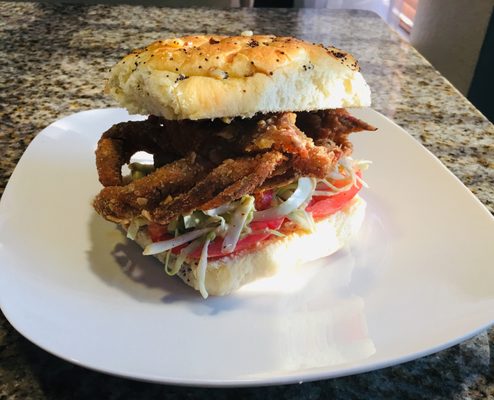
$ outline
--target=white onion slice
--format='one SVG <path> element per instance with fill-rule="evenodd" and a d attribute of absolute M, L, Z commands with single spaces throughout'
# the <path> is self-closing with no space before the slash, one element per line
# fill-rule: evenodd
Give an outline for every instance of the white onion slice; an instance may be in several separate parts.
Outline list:
<path fill-rule="evenodd" d="M 152 243 L 147 246 L 146 247 L 143 252 L 143 255 L 152 255 L 160 253 L 184 244 L 203 235 L 217 228 L 215 226 L 210 228 L 205 228 L 192 231 L 171 239 L 163 241 Z"/>
<path fill-rule="evenodd" d="M 254 221 L 267 220 L 285 216 L 302 205 L 305 201 L 311 197 L 316 185 L 315 180 L 311 178 L 303 177 L 299 179 L 297 188 L 292 195 L 287 200 L 275 207 L 260 211 L 254 212 Z"/>
<path fill-rule="evenodd" d="M 215 208 L 211 209 L 204 211 L 203 211 L 206 215 L 213 216 L 218 216 L 226 213 L 232 210 L 234 206 L 233 207 L 232 203 L 228 203 Z"/>
<path fill-rule="evenodd" d="M 234 251 L 240 236 L 249 214 L 254 206 L 254 197 L 249 196 L 242 200 L 242 201 L 235 211 L 229 224 L 229 227 L 225 236 L 222 246 L 221 252 L 224 254 L 228 254 Z"/>

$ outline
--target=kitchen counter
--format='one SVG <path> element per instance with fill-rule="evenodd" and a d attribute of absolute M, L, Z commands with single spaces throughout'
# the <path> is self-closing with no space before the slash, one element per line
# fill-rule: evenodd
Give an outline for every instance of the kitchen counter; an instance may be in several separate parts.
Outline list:
<path fill-rule="evenodd" d="M 224 10 L 176 9 L 136 6 L 108 6 L 56 5 L 0 2 L 0 196 L 20 156 L 39 131 L 55 120 L 78 111 L 117 105 L 102 91 L 108 68 L 130 50 L 159 38 L 177 34 L 213 32 L 233 34 L 249 29 L 257 33 L 267 32 L 279 35 L 290 35 L 343 48 L 357 57 L 373 92 L 373 108 L 395 121 L 433 153 L 471 190 L 490 211 L 494 212 L 494 127 L 471 104 L 407 43 L 394 33 L 374 14 L 362 11 L 243 9 Z M 70 364 L 43 351 L 18 334 L 0 313 L 0 399 L 151 398 L 161 396 L 168 398 L 305 398 L 358 398 L 471 399 L 494 398 L 494 329 L 487 330 L 460 344 L 432 355 L 400 365 L 354 376 L 294 385 L 239 389 L 207 389 L 169 386 L 139 382 L 109 376 Z"/>

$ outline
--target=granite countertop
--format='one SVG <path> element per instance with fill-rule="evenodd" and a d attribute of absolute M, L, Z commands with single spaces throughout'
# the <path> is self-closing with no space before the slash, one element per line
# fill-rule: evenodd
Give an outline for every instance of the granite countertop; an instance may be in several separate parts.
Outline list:
<path fill-rule="evenodd" d="M 344 48 L 358 57 L 363 72 L 373 91 L 373 107 L 399 124 L 432 152 L 471 190 L 490 211 L 494 212 L 494 127 L 479 112 L 407 43 L 389 29 L 376 15 L 361 11 L 240 9 L 234 10 L 176 9 L 136 6 L 106 6 L 56 5 L 0 2 L 0 196 L 18 160 L 35 135 L 54 120 L 78 111 L 116 105 L 101 91 L 108 68 L 125 53 L 157 38 L 176 34 L 214 32 L 234 34 L 247 30 L 295 36 Z M 76 366 L 48 354 L 25 339 L 0 314 L 0 399 L 150 398 L 156 396 L 171 398 L 238 398 L 361 398 L 468 399 L 494 398 L 494 332 L 493 328 L 444 351 L 404 364 L 354 376 L 296 385 L 240 389 L 206 389 L 170 386 L 138 382 L 105 375 Z"/>

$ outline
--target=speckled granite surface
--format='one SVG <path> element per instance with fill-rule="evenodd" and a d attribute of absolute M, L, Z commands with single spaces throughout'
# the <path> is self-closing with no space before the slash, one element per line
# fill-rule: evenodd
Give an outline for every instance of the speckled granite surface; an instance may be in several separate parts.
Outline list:
<path fill-rule="evenodd" d="M 388 30 L 384 23 L 375 16 L 365 12 L 310 10 L 186 10 L 125 6 L 112 7 L 106 6 L 43 5 L 27 3 L 0 3 L 0 195 L 20 157 L 32 138 L 43 128 L 58 118 L 82 110 L 116 105 L 101 92 L 106 70 L 123 54 L 160 36 L 201 32 L 238 33 L 245 29 L 291 35 L 336 45 L 352 52 L 359 58 L 365 77 L 373 89 L 374 108 L 391 118 L 418 139 L 464 182 L 493 213 L 494 207 L 494 127 L 412 48 Z M 401 365 L 360 375 L 318 382 L 266 388 L 232 389 L 207 389 L 175 387 L 136 382 L 104 375 L 70 364 L 48 354 L 22 338 L 0 314 L 0 399 L 155 398 L 265 398 L 306 399 L 333 398 L 494 399 L 494 328 L 447 350 Z"/>

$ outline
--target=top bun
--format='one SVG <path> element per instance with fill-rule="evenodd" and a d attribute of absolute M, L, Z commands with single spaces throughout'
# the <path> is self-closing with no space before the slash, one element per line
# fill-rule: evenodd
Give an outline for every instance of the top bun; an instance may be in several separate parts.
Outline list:
<path fill-rule="evenodd" d="M 349 54 L 333 47 L 326 47 L 289 37 L 278 37 L 271 35 L 253 35 L 248 32 L 234 37 L 212 35 L 190 36 L 157 41 L 146 47 L 132 52 L 113 67 L 107 89 L 130 113 L 151 114 L 170 119 L 202 119 L 229 118 L 238 116 L 250 117 L 259 112 L 307 111 L 323 109 L 370 106 L 370 90 L 361 74 L 356 60 Z"/>

